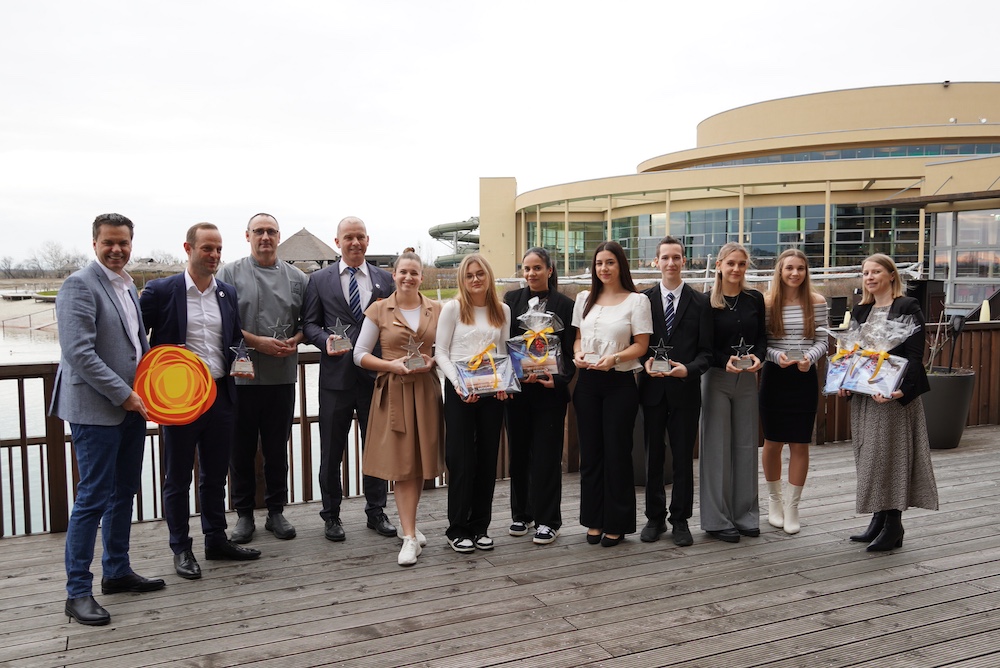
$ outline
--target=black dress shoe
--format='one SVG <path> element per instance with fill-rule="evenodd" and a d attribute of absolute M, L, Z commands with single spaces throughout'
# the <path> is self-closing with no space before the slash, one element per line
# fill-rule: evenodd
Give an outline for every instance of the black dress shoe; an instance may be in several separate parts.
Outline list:
<path fill-rule="evenodd" d="M 192 550 L 188 549 L 179 554 L 175 554 L 173 558 L 176 573 L 180 577 L 191 580 L 200 579 L 202 576 L 201 568 L 194 556 Z"/>
<path fill-rule="evenodd" d="M 672 521 L 672 538 L 675 545 L 680 547 L 691 546 L 693 543 L 693 538 L 686 521 L 679 520 L 677 521 Z"/>
<path fill-rule="evenodd" d="M 750 537 L 760 537 L 760 528 L 747 529 L 739 528 L 738 531 L 740 535 Z"/>
<path fill-rule="evenodd" d="M 261 555 L 260 551 L 252 548 L 246 548 L 227 540 L 228 541 L 211 546 L 206 546 L 205 551 L 205 558 L 208 560 L 233 560 L 237 561 L 252 560 L 258 559 Z"/>
<path fill-rule="evenodd" d="M 642 530 L 640 536 L 640 541 L 649 543 L 658 541 L 661 535 L 666 532 L 666 524 L 662 521 L 649 520 L 646 525 Z"/>
<path fill-rule="evenodd" d="M 160 579 L 148 579 L 133 572 L 118 578 L 102 578 L 101 585 L 102 594 L 112 594 L 126 592 L 135 592 L 140 593 L 154 591 L 164 588 L 165 584 L 164 580 Z"/>
<path fill-rule="evenodd" d="M 338 517 L 337 519 L 328 519 L 325 523 L 325 537 L 329 540 L 337 542 L 345 541 L 346 535 L 342 525 L 341 521 Z"/>
<path fill-rule="evenodd" d="M 396 537 L 396 529 L 389 520 L 385 513 L 381 513 L 376 516 L 369 516 L 367 523 L 367 527 L 376 531 L 381 535 L 387 537 Z"/>
<path fill-rule="evenodd" d="M 616 546 L 622 542 L 624 538 L 624 534 L 620 535 L 616 538 L 612 538 L 605 534 L 601 539 L 600 543 L 604 547 L 611 547 Z"/>
<path fill-rule="evenodd" d="M 707 531 L 708 535 L 721 541 L 732 543 L 738 543 L 740 539 L 740 532 L 733 528 L 727 528 L 727 529 L 715 531 Z"/>
<path fill-rule="evenodd" d="M 602 534 L 589 534 L 589 532 L 586 536 L 586 540 L 588 544 L 595 545 L 601 543 L 602 538 Z"/>
<path fill-rule="evenodd" d="M 85 597 L 67 599 L 65 606 L 65 613 L 69 619 L 75 619 L 78 623 L 86 625 L 95 626 L 107 625 L 111 618 L 109 613 L 97 603 L 93 596 L 83 596 Z"/>
<path fill-rule="evenodd" d="M 238 518 L 236 525 L 231 535 L 230 539 L 233 543 L 244 544 L 251 542 L 255 531 L 255 522 L 252 515 L 245 515 Z"/>
<path fill-rule="evenodd" d="M 284 517 L 282 513 L 279 512 L 275 513 L 269 513 L 268 517 L 265 523 L 265 529 L 272 532 L 276 538 L 287 540 L 295 538 L 296 534 L 296 530 L 290 522 Z"/>

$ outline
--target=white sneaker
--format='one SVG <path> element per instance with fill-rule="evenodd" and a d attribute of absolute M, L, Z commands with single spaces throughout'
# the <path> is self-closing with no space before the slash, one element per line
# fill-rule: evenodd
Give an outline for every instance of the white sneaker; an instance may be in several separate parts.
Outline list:
<path fill-rule="evenodd" d="M 470 553 L 475 551 L 475 546 L 472 540 L 468 538 L 458 538 L 454 539 L 449 539 L 449 543 L 454 551 L 461 553 Z"/>
<path fill-rule="evenodd" d="M 403 545 L 399 553 L 397 563 L 401 566 L 410 566 L 415 564 L 422 550 L 417 540 L 414 537 L 404 536 L 403 541 Z"/>
<path fill-rule="evenodd" d="M 484 535 L 477 536 L 474 541 L 475 547 L 481 550 L 492 550 L 494 547 L 494 542 L 488 535 L 482 534 Z"/>
<path fill-rule="evenodd" d="M 560 531 L 553 529 L 546 525 L 539 525 L 533 539 L 533 543 L 538 544 L 547 544 L 555 541 Z"/>
<path fill-rule="evenodd" d="M 508 532 L 510 536 L 519 537 L 525 535 L 532 524 L 532 522 L 528 521 L 515 520 L 510 526 Z"/>
<path fill-rule="evenodd" d="M 422 547 L 426 547 L 427 543 L 426 537 L 419 529 L 415 529 L 415 537 L 418 544 Z M 400 526 L 397 530 L 397 538 L 403 541 L 404 537 L 402 527 Z"/>

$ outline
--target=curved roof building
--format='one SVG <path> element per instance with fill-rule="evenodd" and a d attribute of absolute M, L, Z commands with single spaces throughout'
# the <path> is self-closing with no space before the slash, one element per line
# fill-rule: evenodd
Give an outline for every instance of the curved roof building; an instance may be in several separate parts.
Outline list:
<path fill-rule="evenodd" d="M 480 190 L 480 247 L 502 276 L 514 273 L 524 249 L 535 244 L 549 248 L 565 273 L 588 267 L 594 247 L 605 238 L 622 242 L 634 267 L 652 260 L 660 237 L 670 233 L 686 241 L 689 267 L 705 266 L 724 243 L 737 240 L 748 246 L 758 267 L 770 267 L 776 255 L 790 246 L 804 250 L 814 266 L 855 266 L 873 252 L 885 252 L 900 262 L 922 261 L 925 276 L 946 281 L 948 304 L 976 304 L 1000 286 L 1000 82 L 966 83 L 945 82 L 832 91 L 758 103 L 719 113 L 699 123 L 696 148 L 646 159 L 633 174 L 550 186 L 517 195 L 514 178 L 482 178 Z"/>

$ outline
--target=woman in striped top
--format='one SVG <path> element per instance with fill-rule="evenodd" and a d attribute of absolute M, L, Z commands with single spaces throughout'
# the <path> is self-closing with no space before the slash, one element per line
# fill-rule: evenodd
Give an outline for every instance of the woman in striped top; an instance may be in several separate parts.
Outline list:
<path fill-rule="evenodd" d="M 808 446 L 812 438 L 818 401 L 818 380 L 815 364 L 827 353 L 827 333 L 818 330 L 827 325 L 827 308 L 824 296 L 812 291 L 807 258 L 800 250 L 790 249 L 783 252 L 778 258 L 770 288 L 765 300 L 767 321 L 767 351 L 759 388 L 759 405 L 764 437 L 762 463 L 769 494 L 769 523 L 791 535 L 799 532 L 798 505 L 807 474 L 809 458 Z M 782 450 L 785 443 L 789 444 L 789 494 L 784 498 L 782 491 Z"/>

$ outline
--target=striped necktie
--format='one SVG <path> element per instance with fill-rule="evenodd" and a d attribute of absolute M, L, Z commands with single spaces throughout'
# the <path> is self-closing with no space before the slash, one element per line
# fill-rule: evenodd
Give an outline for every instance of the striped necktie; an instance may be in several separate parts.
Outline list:
<path fill-rule="evenodd" d="M 664 309 L 664 319 L 667 335 L 670 336 L 674 323 L 675 314 L 674 305 L 674 296 L 673 292 L 668 292 L 666 301 L 666 305 Z"/>
<path fill-rule="evenodd" d="M 363 313 L 361 308 L 359 287 L 356 278 L 356 274 L 359 268 L 353 267 L 347 267 L 350 274 L 349 283 L 349 306 L 354 317 L 357 322 L 363 321 Z"/>

